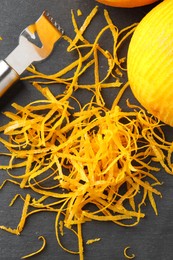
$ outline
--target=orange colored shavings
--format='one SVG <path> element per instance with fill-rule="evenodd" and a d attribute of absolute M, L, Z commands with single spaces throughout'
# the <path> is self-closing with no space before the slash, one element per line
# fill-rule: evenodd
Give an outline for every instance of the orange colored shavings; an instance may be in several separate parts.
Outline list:
<path fill-rule="evenodd" d="M 9 138 L 9 142 L 1 137 L 0 140 L 5 146 L 8 152 L 3 155 L 9 158 L 9 164 L 0 166 L 0 169 L 7 170 L 11 179 L 23 188 L 29 188 L 40 195 L 40 199 L 32 199 L 27 194 L 21 221 L 16 231 L 2 226 L 0 228 L 12 233 L 19 234 L 23 228 L 27 217 L 40 211 L 51 211 L 57 214 L 55 229 L 58 242 L 62 248 L 71 253 L 79 254 L 83 260 L 83 251 L 82 224 L 90 220 L 105 221 L 111 221 L 119 225 L 128 226 L 135 226 L 145 215 L 142 208 L 148 197 L 152 207 L 157 214 L 154 196 L 162 194 L 155 187 L 161 184 L 153 173 L 159 171 L 159 167 L 152 165 L 152 160 L 157 161 L 171 174 L 171 169 L 166 165 L 165 160 L 161 151 L 169 152 L 170 144 L 165 140 L 158 121 L 136 106 L 128 105 L 131 111 L 123 112 L 117 103 L 121 96 L 117 96 L 111 109 L 99 105 L 92 101 L 85 105 L 77 112 L 69 113 L 72 109 L 65 95 L 54 97 L 48 88 L 42 88 L 35 84 L 36 88 L 42 93 L 45 99 L 36 101 L 25 106 L 13 105 L 17 113 L 8 112 L 4 114 L 10 118 L 10 122 L 0 128 Z M 79 243 L 79 252 L 74 252 L 64 248 L 60 238 L 63 226 L 59 229 L 59 224 L 61 214 L 63 218 L 63 225 L 77 235 Z M 11 171 L 15 167 L 23 169 L 22 175 L 14 175 Z M 97 209 L 93 211 L 87 206 L 92 203 Z M 35 207 L 34 211 L 26 212 L 29 206 Z M 48 198 L 52 198 L 53 202 L 46 203 Z M 140 201 L 136 202 L 135 197 L 141 197 Z M 51 180 L 52 186 L 46 186 Z M 168 165 L 171 165 L 167 155 Z M 72 228 L 77 226 L 77 232 Z"/>
<path fill-rule="evenodd" d="M 143 207 L 148 200 L 157 215 L 157 209 L 154 196 L 162 196 L 156 186 L 161 184 L 155 175 L 162 166 L 167 173 L 172 173 L 171 155 L 172 151 L 172 143 L 166 141 L 161 126 L 160 122 L 139 107 L 132 105 L 127 101 L 127 112 L 121 109 L 119 102 L 124 92 L 128 87 L 128 82 L 120 89 L 110 109 L 107 109 L 100 89 L 120 86 L 120 82 L 113 72 L 116 64 L 123 71 L 120 60 L 117 56 L 117 51 L 126 37 L 132 33 L 135 27 L 131 26 L 119 32 L 112 22 L 107 12 L 104 12 L 107 24 L 101 31 L 92 44 L 84 38 L 84 32 L 97 12 L 97 6 L 85 20 L 83 26 L 79 29 L 72 11 L 72 19 L 76 34 L 73 40 L 66 36 L 64 37 L 69 43 L 68 51 L 77 50 L 79 57 L 65 68 L 53 75 L 46 75 L 37 71 L 33 66 L 27 70 L 34 74 L 24 79 L 34 80 L 33 86 L 42 94 L 43 99 L 34 101 L 24 106 L 15 103 L 11 105 L 15 112 L 4 112 L 5 116 L 9 118 L 9 122 L 0 128 L 1 135 L 0 142 L 5 147 L 6 151 L 0 155 L 9 159 L 8 163 L 0 165 L 0 169 L 7 171 L 9 181 L 23 189 L 34 191 L 40 198 L 35 198 L 28 194 L 25 199 L 21 197 L 24 202 L 23 212 L 17 229 L 12 229 L 4 226 L 0 226 L 3 230 L 16 234 L 20 234 L 26 222 L 27 218 L 42 211 L 52 212 L 56 213 L 55 232 L 58 243 L 63 249 L 70 253 L 79 255 L 80 260 L 84 260 L 84 252 L 82 226 L 87 221 L 109 221 L 124 226 L 136 226 L 144 216 Z M 75 234 L 78 240 L 78 251 L 70 250 L 64 246 L 61 240 L 65 227 Z M 113 54 L 103 49 L 97 42 L 106 30 L 110 30 L 114 39 Z M 83 106 L 73 95 L 78 88 L 91 91 L 94 96 Z M 80 85 L 78 80 L 83 73 L 94 64 L 94 82 L 90 84 Z M 98 52 L 105 56 L 108 62 L 108 69 L 104 78 L 100 80 Z M 65 90 L 63 94 L 55 96 L 48 87 L 42 87 L 46 84 L 61 83 L 65 85 Z M 75 100 L 79 107 L 77 112 L 71 104 L 71 99 Z M 73 77 L 66 78 L 65 74 L 75 68 Z M 126 32 L 126 34 L 119 43 L 117 43 L 119 34 Z M 83 56 L 81 50 L 86 46 L 90 51 Z M 107 79 L 110 75 L 114 77 L 114 81 L 107 83 Z M 86 60 L 92 55 L 91 62 Z M 77 45 L 80 39 L 83 45 Z M 46 244 L 43 238 L 43 244 L 42 250 Z M 90 209 L 90 205 L 94 205 L 94 209 Z M 39 80 L 46 80 L 39 84 Z M 5 187 L 6 180 L 1 187 Z M 87 66 L 82 64 L 87 61 Z M 16 168 L 21 170 L 16 173 Z"/>
<path fill-rule="evenodd" d="M 135 23 L 119 31 L 112 21 L 107 10 L 104 10 L 105 25 L 95 36 L 94 40 L 88 39 L 86 38 L 85 33 L 94 22 L 94 18 L 99 10 L 97 5 L 86 18 L 81 26 L 78 25 L 74 12 L 71 10 L 72 19 L 75 35 L 73 39 L 66 35 L 63 36 L 64 41 L 68 43 L 67 52 L 70 57 L 78 54 L 76 59 L 62 69 L 53 74 L 49 75 L 43 73 L 37 70 L 32 66 L 27 69 L 32 75 L 23 77 L 23 80 L 32 80 L 42 84 L 55 84 L 53 83 L 64 85 L 65 89 L 69 94 L 69 96 L 75 91 L 79 89 L 84 89 L 92 92 L 100 105 L 105 105 L 101 90 L 107 88 L 118 88 L 122 86 L 119 75 L 123 73 L 124 68 L 122 66 L 125 61 L 125 57 L 121 58 L 118 57 L 118 51 L 122 45 L 134 31 L 137 24 Z M 102 46 L 102 40 L 108 32 L 110 36 L 109 42 L 113 44 L 111 50 L 108 50 L 107 47 Z M 88 71 L 92 72 L 91 75 L 92 80 L 88 83 L 81 80 Z M 101 65 L 99 61 L 100 59 L 104 60 L 105 72 L 101 71 Z M 120 71 L 118 76 L 116 71 Z M 70 72 L 72 76 L 68 76 Z"/>

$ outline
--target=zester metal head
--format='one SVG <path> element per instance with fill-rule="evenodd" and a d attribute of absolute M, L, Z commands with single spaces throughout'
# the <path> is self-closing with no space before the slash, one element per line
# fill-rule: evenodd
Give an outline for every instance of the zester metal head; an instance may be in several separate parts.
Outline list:
<path fill-rule="evenodd" d="M 21 32 L 19 39 L 19 45 L 15 48 L 13 52 L 11 52 L 5 60 L 20 76 L 24 72 L 29 65 L 35 61 L 40 61 L 48 57 L 51 53 L 53 49 L 55 44 L 61 37 L 63 33 L 62 29 L 59 25 L 52 17 L 48 12 L 44 11 L 40 17 L 35 23 L 30 25 Z"/>
<path fill-rule="evenodd" d="M 49 56 L 53 49 L 54 45 L 57 41 L 61 37 L 63 33 L 63 29 L 60 26 L 50 14 L 46 11 L 44 11 L 40 17 L 35 23 L 35 24 L 30 25 L 25 29 L 24 29 L 20 35 L 19 42 L 23 42 L 22 43 L 26 40 L 30 42 L 33 46 L 35 51 L 36 51 L 36 58 L 34 55 L 33 60 L 36 61 L 41 60 L 46 58 Z"/>
<path fill-rule="evenodd" d="M 20 76 L 26 69 L 29 66 L 35 61 L 39 61 L 44 59 L 48 57 L 51 53 L 53 49 L 54 45 L 62 35 L 63 31 L 59 25 L 48 12 L 44 11 L 38 20 L 34 24 L 30 25 L 25 29 L 21 32 L 19 39 L 19 44 L 4 60 L 0 61 L 0 97 L 17 81 L 19 80 Z"/>

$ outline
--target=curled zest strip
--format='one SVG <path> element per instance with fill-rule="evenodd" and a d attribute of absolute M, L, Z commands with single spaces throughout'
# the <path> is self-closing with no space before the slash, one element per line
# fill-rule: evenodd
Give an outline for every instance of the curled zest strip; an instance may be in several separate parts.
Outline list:
<path fill-rule="evenodd" d="M 134 259 L 135 258 L 135 254 L 129 255 L 128 256 L 127 252 L 130 248 L 128 245 L 124 250 L 124 256 L 128 259 Z"/>
<path fill-rule="evenodd" d="M 36 255 L 43 251 L 46 245 L 46 240 L 43 236 L 39 236 L 38 238 L 39 240 L 42 239 L 43 243 L 41 247 L 41 248 L 34 252 L 29 254 L 22 257 L 21 258 L 21 259 L 25 259 Z"/>

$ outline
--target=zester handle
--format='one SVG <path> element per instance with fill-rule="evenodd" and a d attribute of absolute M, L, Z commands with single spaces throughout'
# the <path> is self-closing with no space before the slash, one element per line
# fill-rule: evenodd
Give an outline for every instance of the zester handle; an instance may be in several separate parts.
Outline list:
<path fill-rule="evenodd" d="M 1 60 L 0 63 L 0 97 L 2 97 L 2 96 L 13 84 L 19 80 L 19 76 L 16 71 L 12 68 L 3 60 Z"/>

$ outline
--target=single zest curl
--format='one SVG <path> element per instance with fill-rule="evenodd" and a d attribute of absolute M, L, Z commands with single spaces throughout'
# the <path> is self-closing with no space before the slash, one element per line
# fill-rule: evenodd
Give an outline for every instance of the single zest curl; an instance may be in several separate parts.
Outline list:
<path fill-rule="evenodd" d="M 127 252 L 130 248 L 128 245 L 124 250 L 124 256 L 128 259 L 134 259 L 135 258 L 135 254 L 129 255 L 128 256 Z"/>
<path fill-rule="evenodd" d="M 39 240 L 42 239 L 43 243 L 41 247 L 41 248 L 34 252 L 29 254 L 22 257 L 21 258 L 21 259 L 25 259 L 36 255 L 43 251 L 46 245 L 46 240 L 43 236 L 39 236 L 38 238 Z"/>

